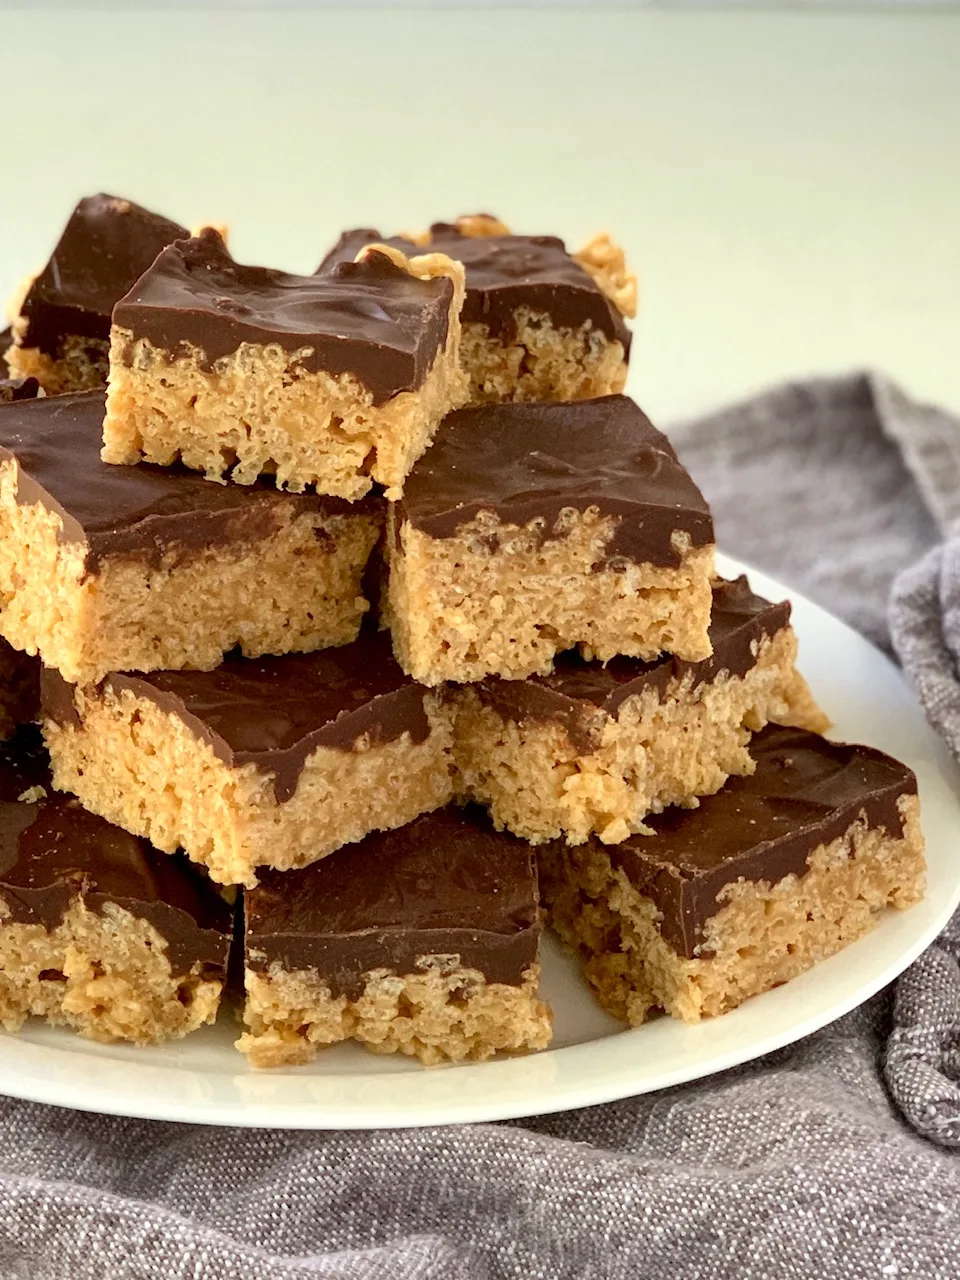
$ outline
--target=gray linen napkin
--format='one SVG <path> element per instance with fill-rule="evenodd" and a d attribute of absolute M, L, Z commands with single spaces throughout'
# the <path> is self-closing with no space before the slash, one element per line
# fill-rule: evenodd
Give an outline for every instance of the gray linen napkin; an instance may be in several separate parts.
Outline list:
<path fill-rule="evenodd" d="M 855 1280 L 886 1276 L 954 1280 L 960 1273 L 960 1165 L 946 1146 L 960 1142 L 960 936 L 954 925 L 895 987 L 825 1030 L 758 1063 L 661 1094 L 521 1123 L 369 1134 L 250 1132 L 103 1118 L 0 1099 L 0 1280 L 222 1280 L 291 1280 L 311 1274 L 343 1280 L 642 1280 Z M 884 645 L 895 644 L 935 723 L 956 751 L 960 745 L 960 542 L 939 544 L 960 511 L 960 423 L 912 404 L 879 378 L 855 377 L 788 387 L 674 432 L 674 439 L 715 509 L 724 548 L 801 587 Z M 895 581 L 889 629 L 886 600 Z"/>
<path fill-rule="evenodd" d="M 886 380 L 871 376 L 791 386 L 680 431 L 681 452 L 713 504 L 720 544 L 802 588 L 886 648 L 891 641 L 933 724 L 960 760 L 960 421 L 936 409 L 913 403 Z M 960 1145 L 960 915 L 896 986 L 893 1029 L 886 1049 L 885 1076 L 893 1097 L 917 1132 L 948 1147 Z"/>

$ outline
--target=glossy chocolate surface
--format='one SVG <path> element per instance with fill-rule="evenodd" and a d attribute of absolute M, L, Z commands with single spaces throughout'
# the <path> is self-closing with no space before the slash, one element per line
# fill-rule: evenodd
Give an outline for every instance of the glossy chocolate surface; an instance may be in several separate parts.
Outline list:
<path fill-rule="evenodd" d="M 276 798 L 282 802 L 295 793 L 306 758 L 319 746 L 350 752 L 361 742 L 376 746 L 409 733 L 413 742 L 424 742 L 430 730 L 424 707 L 425 690 L 403 673 L 393 656 L 388 633 L 365 628 L 355 643 L 311 653 L 262 658 L 229 657 L 212 672 L 172 671 L 110 674 L 101 687 L 120 692 L 127 690 L 179 718 L 193 734 L 209 744 L 220 759 L 232 766 L 252 764 L 262 773 L 273 776 Z M 43 672 L 43 712 L 60 723 L 69 723 L 73 712 L 72 689 L 53 672 Z"/>
<path fill-rule="evenodd" d="M 637 892 L 653 899 L 662 913 L 661 932 L 670 945 L 686 957 L 696 956 L 706 922 L 726 904 L 717 895 L 738 879 L 776 883 L 789 874 L 805 875 L 809 855 L 819 846 L 837 839 L 862 815 L 871 828 L 883 828 L 892 840 L 903 836 L 903 822 L 897 806 L 900 796 L 917 793 L 916 778 L 908 767 L 869 747 L 834 743 L 802 730 L 771 726 L 754 737 L 749 751 L 758 764 L 753 776 L 732 778 L 718 794 L 702 799 L 697 809 L 670 808 L 645 820 L 656 834 L 633 836 L 620 845 L 600 846 L 626 875 Z"/>
<path fill-rule="evenodd" d="M 422 956 L 459 954 L 459 966 L 480 970 L 490 982 L 520 985 L 525 971 L 536 959 L 540 931 L 537 883 L 531 846 L 507 834 L 495 832 L 480 809 L 451 806 L 419 818 L 400 830 L 374 833 L 304 869 L 282 873 L 263 871 L 257 888 L 245 894 L 247 953 L 250 966 L 263 970 L 276 960 L 287 970 L 315 969 L 334 994 L 356 999 L 363 990 L 365 974 L 382 967 L 401 975 L 416 974 Z"/>
<path fill-rule="evenodd" d="M 753 593 L 745 576 L 729 582 L 720 580 L 714 585 L 710 632 L 713 655 L 702 662 L 689 662 L 668 654 L 649 662 L 618 655 L 607 663 L 585 661 L 575 651 L 558 655 L 553 672 L 521 681 L 490 678 L 476 686 L 481 699 L 505 718 L 519 722 L 554 721 L 564 726 L 577 752 L 586 755 L 598 747 L 606 717 L 616 717 L 624 701 L 653 688 L 661 699 L 687 676 L 691 677 L 690 691 L 717 678 L 721 672 L 742 677 L 755 666 L 757 646 L 764 637 L 772 637 L 789 624 L 790 602 L 772 603 Z"/>
<path fill-rule="evenodd" d="M 242 343 L 277 344 L 289 353 L 298 353 L 297 367 L 305 373 L 353 374 L 379 405 L 401 391 L 419 388 L 446 340 L 454 285 L 447 276 L 421 281 L 399 268 L 383 255 L 373 255 L 361 264 L 345 263 L 324 276 L 299 276 L 234 262 L 216 231 L 207 229 L 197 238 L 181 241 L 167 249 L 114 310 L 114 323 L 176 358 L 192 348 L 202 353 L 204 368 L 237 351 Z"/>
<path fill-rule="evenodd" d="M 349 504 L 340 499 L 278 492 L 266 478 L 252 487 L 215 484 L 181 466 L 113 466 L 100 461 L 104 392 L 90 391 L 0 405 L 0 461 L 16 458 L 19 472 L 18 501 L 22 504 L 42 503 L 63 521 L 62 540 L 86 545 L 88 572 L 108 557 L 132 557 L 154 566 L 175 563 L 210 548 L 255 543 L 279 529 L 293 513 L 316 511 L 327 514 L 373 510 L 369 504 Z"/>
<path fill-rule="evenodd" d="M 476 237 L 465 236 L 453 224 L 437 223 L 430 228 L 430 243 L 426 247 L 402 236 L 385 238 L 371 228 L 344 232 L 318 268 L 319 273 L 328 273 L 339 263 L 352 261 L 361 248 L 370 243 L 387 243 L 410 256 L 439 251 L 463 263 L 466 275 L 466 295 L 461 317 L 463 323 L 482 323 L 495 336 L 510 342 L 517 337 L 516 311 L 522 307 L 550 316 L 555 326 L 575 330 L 588 321 L 612 340 L 620 341 L 628 353 L 631 335 L 622 316 L 589 274 L 569 255 L 562 240 L 552 236 L 507 235 Z"/>
<path fill-rule="evenodd" d="M 21 313 L 29 322 L 23 345 L 37 348 L 56 358 L 63 338 L 69 334 L 104 341 L 109 339 L 113 306 L 129 291 L 162 250 L 173 241 L 189 235 L 187 229 L 125 199 L 101 194 L 83 199 L 74 210 L 47 265 L 28 290 Z"/>
<path fill-rule="evenodd" d="M 54 792 L 39 731 L 31 727 L 0 748 L 0 895 L 10 910 L 6 923 L 42 924 L 48 931 L 57 927 L 71 903 L 81 897 L 88 909 L 99 914 L 109 902 L 152 924 L 167 941 L 167 951 L 174 973 L 185 973 L 198 961 L 225 970 L 232 926 L 232 912 L 209 881 L 181 855 L 170 856 L 154 850 L 148 841 L 131 835 L 83 809 L 75 798 Z M 32 803 L 19 798 L 38 785 L 48 794 Z"/>
<path fill-rule="evenodd" d="M 614 395 L 579 402 L 546 404 L 510 403 L 461 409 L 446 416 L 431 448 L 419 459 L 405 483 L 397 514 L 416 528 L 435 538 L 451 538 L 482 511 L 495 513 L 501 523 L 523 526 L 536 519 L 543 522 L 543 538 L 551 538 L 559 514 L 570 507 L 582 513 L 592 507 L 617 522 L 599 569 L 619 559 L 677 568 L 681 556 L 672 543 L 675 532 L 688 533 L 692 547 L 713 543 L 713 526 L 707 504 L 665 437 L 629 397 Z"/>
<path fill-rule="evenodd" d="M 32 377 L 18 378 L 0 379 L 0 404 L 37 398 L 40 391 L 40 385 L 37 379 Z"/>

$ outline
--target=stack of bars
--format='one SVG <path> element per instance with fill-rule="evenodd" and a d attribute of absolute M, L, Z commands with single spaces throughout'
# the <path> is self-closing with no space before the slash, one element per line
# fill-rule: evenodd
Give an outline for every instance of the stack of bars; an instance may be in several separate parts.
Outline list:
<path fill-rule="evenodd" d="M 195 233 L 124 200 L 98 195 L 77 206 L 48 265 L 22 289 L 4 345 L 10 377 L 0 384 L 0 633 L 4 639 L 0 779 L 0 1021 L 12 1032 L 36 1015 L 95 1039 L 152 1043 L 193 1032 L 235 999 L 244 1025 L 237 1046 L 258 1068 L 301 1062 L 345 1038 L 431 1063 L 546 1047 L 552 1018 L 539 993 L 539 939 L 546 924 L 576 953 L 600 1004 L 634 1025 L 659 1012 L 696 1022 L 783 982 L 865 933 L 885 908 L 919 900 L 925 873 L 914 775 L 880 751 L 825 741 L 826 722 L 798 671 L 789 608 L 715 575 L 711 512 L 667 439 L 623 392 L 637 286 L 615 244 L 600 235 L 574 255 L 555 237 L 514 235 L 492 216 L 473 215 L 412 238 L 348 231 L 310 276 L 236 264 L 214 227 Z M 243 990 L 226 990 L 231 951 L 242 957 Z"/>

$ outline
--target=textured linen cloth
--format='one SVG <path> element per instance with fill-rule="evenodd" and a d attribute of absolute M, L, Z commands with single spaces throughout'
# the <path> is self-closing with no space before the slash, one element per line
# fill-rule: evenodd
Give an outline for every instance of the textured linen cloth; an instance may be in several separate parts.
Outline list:
<path fill-rule="evenodd" d="M 827 1029 L 762 1061 L 675 1090 L 578 1112 L 500 1125 L 350 1134 L 241 1131 L 103 1118 L 0 1098 L 0 1279 L 49 1280 L 287 1280 L 312 1275 L 348 1280 L 735 1280 L 857 1280 L 885 1276 L 953 1280 L 960 1275 L 960 1162 L 950 1147 L 960 1143 L 960 934 L 954 926 L 895 986 Z M 675 431 L 674 438 L 714 508 L 723 547 L 798 586 L 902 656 L 935 723 L 955 751 L 960 750 L 960 543 L 948 537 L 960 510 L 960 422 L 912 404 L 880 379 L 862 377 L 792 386 Z"/>

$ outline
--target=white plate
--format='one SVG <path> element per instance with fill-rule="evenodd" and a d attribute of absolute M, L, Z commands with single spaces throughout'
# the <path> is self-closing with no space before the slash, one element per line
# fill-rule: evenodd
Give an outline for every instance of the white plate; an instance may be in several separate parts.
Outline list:
<path fill-rule="evenodd" d="M 692 1027 L 663 1018 L 631 1031 L 604 1014 L 593 1004 L 571 960 L 547 940 L 543 986 L 555 1012 L 554 1048 L 531 1056 L 425 1070 L 409 1060 L 371 1055 L 352 1044 L 326 1050 L 308 1067 L 271 1072 L 252 1072 L 231 1046 L 238 1030 L 226 1019 L 176 1045 L 152 1049 L 96 1045 L 37 1024 L 16 1037 L 0 1035 L 0 1081 L 5 1094 L 68 1107 L 148 1118 L 230 1125 L 346 1129 L 498 1120 L 586 1106 L 655 1090 L 721 1071 L 804 1037 L 855 1007 L 896 977 L 941 930 L 960 900 L 960 861 L 956 848 L 960 811 L 957 774 L 895 666 L 856 633 L 815 605 L 757 572 L 749 571 L 754 588 L 774 600 L 792 595 L 803 669 L 823 706 L 836 723 L 835 736 L 883 748 L 909 763 L 918 774 L 929 865 L 926 900 L 907 912 L 887 911 L 871 935 L 787 985 L 752 1000 L 726 1016 Z M 724 556 L 720 571 L 734 577 L 743 567 Z"/>

